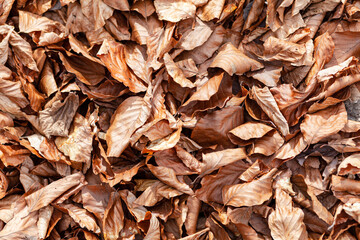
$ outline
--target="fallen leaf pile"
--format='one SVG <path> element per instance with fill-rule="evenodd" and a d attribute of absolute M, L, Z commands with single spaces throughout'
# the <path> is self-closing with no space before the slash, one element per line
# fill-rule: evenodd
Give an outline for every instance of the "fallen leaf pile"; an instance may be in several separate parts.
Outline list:
<path fill-rule="evenodd" d="M 0 0 L 0 240 L 35 239 L 76 239 L 96 240 L 134 239 L 157 240 L 173 239 L 194 240 L 264 239 L 287 240 L 327 239 L 350 240 L 360 239 L 360 123 L 348 113 L 360 97 L 360 0 L 57 0 Z"/>

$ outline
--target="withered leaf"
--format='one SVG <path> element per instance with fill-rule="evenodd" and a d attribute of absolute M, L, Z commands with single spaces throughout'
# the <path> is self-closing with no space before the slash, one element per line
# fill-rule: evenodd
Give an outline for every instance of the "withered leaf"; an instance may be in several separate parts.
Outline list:
<path fill-rule="evenodd" d="M 165 20 L 171 22 L 178 22 L 181 20 L 189 18 L 193 18 L 195 14 L 196 8 L 192 1 L 182 0 L 176 1 L 178 0 L 155 0 L 154 3 L 155 8 L 160 20 Z"/>
<path fill-rule="evenodd" d="M 230 186 L 225 186 L 222 192 L 224 204 L 237 207 L 246 206 L 252 206 L 261 204 L 272 196 L 272 178 L 277 171 L 277 169 L 272 169 L 271 171 L 257 179 L 252 181 L 248 183 L 244 183 Z"/>
<path fill-rule="evenodd" d="M 146 87 L 144 83 L 135 76 L 131 71 L 127 65 L 125 59 L 125 53 L 126 49 L 124 45 L 121 44 L 114 41 L 109 41 L 105 40 L 102 45 L 97 55 L 109 70 L 114 78 L 119 81 L 123 83 L 124 85 L 128 86 L 131 91 L 136 93 L 138 92 L 145 91 Z"/>
<path fill-rule="evenodd" d="M 79 183 L 84 181 L 84 176 L 80 173 L 75 173 L 59 180 L 55 181 L 50 184 L 31 194 L 26 197 L 25 198 L 27 204 L 30 212 L 36 211 L 37 210 L 48 205 L 53 201 L 64 193 L 71 188 L 81 184 Z"/>
<path fill-rule="evenodd" d="M 59 100 L 53 102 L 51 106 L 39 112 L 39 117 L 40 125 L 42 130 L 48 138 L 51 136 L 64 136 L 64 137 L 68 135 L 70 126 L 75 115 L 77 109 L 79 105 L 79 100 L 78 96 L 74 93 L 70 93 L 63 101 Z"/>
<path fill-rule="evenodd" d="M 107 132 L 106 136 L 106 140 L 109 146 L 107 152 L 107 156 L 120 156 L 130 142 L 130 136 L 134 133 L 136 129 L 143 125 L 146 121 L 150 114 L 150 108 L 148 100 L 140 97 L 135 96 L 127 99 L 118 107 L 114 114 L 111 125 Z"/>
<path fill-rule="evenodd" d="M 93 136 L 91 132 L 90 124 L 88 122 L 84 117 L 77 113 L 74 118 L 67 137 L 58 137 L 55 139 L 55 143 L 58 149 L 71 159 L 71 161 L 78 162 L 89 163 L 91 158 L 92 144 L 92 140 Z"/>
<path fill-rule="evenodd" d="M 259 62 L 250 58 L 238 49 L 234 47 L 231 43 L 227 43 L 222 46 L 219 50 L 219 52 L 214 59 L 210 66 L 211 67 L 216 67 L 224 69 L 228 74 L 232 76 L 234 74 L 240 75 L 248 71 L 254 71 L 259 69 L 264 66 Z"/>
<path fill-rule="evenodd" d="M 360 235 L 359 185 L 360 119 L 360 43 L 360 1 L 332 0 L 130 0 L 0 0 L 0 239 L 85 239 L 89 240 L 142 239 L 150 240 L 171 239 L 242 239 L 246 240 L 279 239 L 357 239 Z"/>
<path fill-rule="evenodd" d="M 60 207 L 66 210 L 73 220 L 81 226 L 86 228 L 89 230 L 99 234 L 101 232 L 99 226 L 98 226 L 94 217 L 88 211 L 73 204 L 59 204 Z"/>
<path fill-rule="evenodd" d="M 304 215 L 301 209 L 294 207 L 291 198 L 288 194 L 281 190 L 276 190 L 276 210 L 269 215 L 269 226 L 271 230 L 271 235 L 274 239 L 278 240 L 293 239 L 307 239 L 307 233 L 306 228 L 304 222 L 303 224 Z"/>

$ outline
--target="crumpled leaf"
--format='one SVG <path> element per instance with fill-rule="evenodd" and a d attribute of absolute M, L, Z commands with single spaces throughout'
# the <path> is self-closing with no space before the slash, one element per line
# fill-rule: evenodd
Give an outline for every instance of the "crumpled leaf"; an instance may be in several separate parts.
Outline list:
<path fill-rule="evenodd" d="M 55 139 L 55 143 L 58 149 L 71 159 L 71 161 L 78 162 L 89 163 L 91 158 L 92 146 L 92 142 L 93 134 L 92 136 L 90 125 L 86 119 L 79 114 L 76 114 L 73 120 L 71 128 L 69 130 L 68 136 L 64 137 L 58 137 Z"/>
<path fill-rule="evenodd" d="M 51 135 L 55 136 L 64 136 L 64 137 L 68 135 L 70 126 L 77 109 L 79 105 L 79 98 L 75 93 L 71 93 L 64 99 L 63 103 L 61 100 L 54 101 L 51 106 L 39 112 L 39 119 L 42 130 L 49 139 Z"/>
<path fill-rule="evenodd" d="M 34 42 L 41 46 L 45 46 L 59 42 L 65 38 L 65 27 L 61 23 L 52 20 L 48 18 L 44 17 L 28 12 L 23 11 L 19 11 L 19 24 L 20 32 L 29 33 L 32 37 Z M 36 34 L 40 31 L 40 35 Z"/>
<path fill-rule="evenodd" d="M 194 83 L 193 83 L 184 76 L 184 74 L 181 69 L 177 66 L 168 53 L 167 52 L 164 56 L 164 62 L 168 73 L 176 83 L 177 83 L 182 87 L 186 87 L 191 88 L 195 87 Z"/>
<path fill-rule="evenodd" d="M 212 31 L 211 27 L 206 24 L 199 19 L 197 17 L 195 20 L 195 25 L 194 27 L 190 29 L 184 24 L 185 26 L 183 32 L 180 30 L 182 33 L 182 37 L 179 42 L 177 46 L 184 49 L 185 50 L 192 50 L 197 47 L 202 46 L 209 38 L 213 31 Z M 191 22 L 192 24 L 192 19 Z"/>

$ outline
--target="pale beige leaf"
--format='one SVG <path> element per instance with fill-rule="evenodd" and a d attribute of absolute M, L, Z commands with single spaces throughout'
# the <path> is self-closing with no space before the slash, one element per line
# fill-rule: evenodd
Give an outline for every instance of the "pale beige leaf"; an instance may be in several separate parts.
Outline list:
<path fill-rule="evenodd" d="M 154 7 L 155 5 L 156 12 L 160 20 L 165 20 L 171 22 L 178 22 L 181 20 L 189 18 L 193 18 L 195 15 L 196 7 L 191 1 L 187 0 L 155 0 L 154 3 Z"/>
<path fill-rule="evenodd" d="M 39 212 L 39 218 L 37 224 L 38 230 L 38 234 L 40 239 L 45 239 L 50 221 L 53 213 L 54 208 L 51 206 L 47 206 L 45 207 L 40 209 Z"/>
<path fill-rule="evenodd" d="M 340 165 L 338 167 L 338 175 L 355 174 L 356 174 L 360 173 L 360 154 L 354 154 L 345 158 L 345 159 L 341 161 Z"/>
<path fill-rule="evenodd" d="M 0 3 L 0 4 L 2 7 L 3 8 L 0 14 L 0 25 L 4 24 L 6 21 L 11 10 L 13 4 L 15 0 L 1 0 Z"/>

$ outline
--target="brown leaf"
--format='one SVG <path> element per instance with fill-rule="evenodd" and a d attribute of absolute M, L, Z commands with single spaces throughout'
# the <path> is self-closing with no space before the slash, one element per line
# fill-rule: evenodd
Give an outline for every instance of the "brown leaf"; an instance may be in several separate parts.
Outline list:
<path fill-rule="evenodd" d="M 99 234 L 101 231 L 95 220 L 95 218 L 86 210 L 75 205 L 71 204 L 59 204 L 59 207 L 66 210 L 66 212 L 70 215 L 72 219 L 82 227 L 94 232 L 95 233 Z"/>
<path fill-rule="evenodd" d="M 84 182 L 84 176 L 80 173 L 75 173 L 59 180 L 55 181 L 50 184 L 31 194 L 25 197 L 26 203 L 29 207 L 29 211 L 32 212 L 37 210 L 48 205 L 68 190 L 80 184 L 80 182 Z"/>
<path fill-rule="evenodd" d="M 239 177 L 250 165 L 241 160 L 234 162 L 229 164 L 221 168 L 220 169 L 217 174 L 204 176 L 201 182 L 202 187 L 199 189 L 197 189 L 195 193 L 198 199 L 205 202 L 211 202 L 224 203 L 222 195 L 222 189 L 227 185 L 231 185 L 239 183 Z"/>
<path fill-rule="evenodd" d="M 232 146 L 232 144 L 228 138 L 227 134 L 230 130 L 243 123 L 243 108 L 237 106 L 233 106 L 222 109 L 206 115 L 198 121 L 191 135 L 191 138 L 201 145 L 208 146 L 215 144 L 220 144 L 224 146 Z"/>
<path fill-rule="evenodd" d="M 125 85 L 129 87 L 130 91 L 137 93 L 138 92 L 145 91 L 146 87 L 144 83 L 135 76 L 131 71 L 127 65 L 125 59 L 125 53 L 126 49 L 124 45 L 121 44 L 114 41 L 109 41 L 105 40 L 102 45 L 97 55 L 109 70 L 114 78 Z"/>
<path fill-rule="evenodd" d="M 245 148 L 235 148 L 233 149 L 229 149 L 203 154 L 202 159 L 203 157 L 203 165 L 201 169 L 201 175 L 205 175 L 221 167 L 235 162 L 242 159 L 245 159 L 247 155 L 246 154 Z"/>
<path fill-rule="evenodd" d="M 213 55 L 215 51 L 217 51 L 219 47 L 223 42 L 224 37 L 226 32 L 224 28 L 220 25 L 214 29 L 214 30 L 206 42 L 200 46 L 199 46 L 192 50 L 184 53 L 185 58 L 190 58 L 194 60 L 196 64 L 200 64 L 203 63 Z"/>
<path fill-rule="evenodd" d="M 195 23 L 193 27 L 189 29 L 189 27 L 185 24 L 181 25 L 180 23 L 179 30 L 182 35 L 182 37 L 178 43 L 177 46 L 185 50 L 192 50 L 197 47 L 202 46 L 209 38 L 213 31 L 212 31 L 211 27 L 201 21 L 200 19 L 196 18 Z M 191 22 L 192 24 L 193 20 L 188 20 L 190 24 Z M 181 22 L 185 23 L 186 21 Z M 183 29 L 180 27 L 183 26 Z"/>
<path fill-rule="evenodd" d="M 17 57 L 21 62 L 21 64 L 32 70 L 37 72 L 39 71 L 35 62 L 30 44 L 21 37 L 17 32 L 12 29 L 14 28 L 8 25 L 1 25 L 0 30 L 0 34 L 5 35 L 10 34 L 8 41 L 8 42 L 11 46 L 13 51 Z M 2 40 L 2 43 L 4 43 L 6 48 L 6 41 Z M 5 48 L 4 51 L 6 50 Z"/>
<path fill-rule="evenodd" d="M 69 130 L 68 136 L 64 137 L 58 137 L 55 139 L 55 143 L 59 150 L 69 157 L 71 161 L 77 162 L 90 163 L 92 148 L 92 141 L 93 137 L 90 126 L 89 122 L 84 117 L 77 113 L 74 118 L 72 124 L 71 128 Z"/>
<path fill-rule="evenodd" d="M 288 194 L 281 190 L 276 190 L 276 210 L 269 215 L 269 226 L 271 230 L 271 235 L 274 239 L 278 240 L 293 239 L 307 239 L 307 233 L 305 225 L 303 222 L 304 214 L 301 209 L 292 206 L 291 198 Z"/>
<path fill-rule="evenodd" d="M 103 227 L 103 231 L 104 239 L 108 240 L 117 239 L 118 239 L 120 231 L 123 229 L 124 225 L 124 213 L 122 207 L 121 200 L 119 194 L 116 192 L 112 192 L 110 196 L 109 202 L 107 207 L 105 210 L 104 214 Z"/>
<path fill-rule="evenodd" d="M 192 94 L 190 98 L 179 108 L 179 112 L 183 112 L 187 115 L 193 115 L 197 111 L 203 111 L 205 110 L 223 106 L 225 101 L 232 95 L 231 86 L 231 79 L 228 74 L 220 73 L 212 77 Z"/>
<path fill-rule="evenodd" d="M 334 134 L 341 130 L 345 125 L 347 121 L 347 113 L 344 104 L 341 103 L 333 107 L 310 114 L 305 115 L 304 119 L 300 126 L 302 132 L 304 137 L 304 139 L 307 143 L 312 144 L 319 142 L 322 139 L 326 137 Z"/>
<path fill-rule="evenodd" d="M 120 156 L 130 142 L 130 138 L 137 128 L 144 124 L 149 116 L 150 112 L 150 108 L 148 100 L 144 99 L 140 97 L 135 96 L 127 99 L 118 107 L 113 116 L 111 125 L 107 132 L 106 136 L 106 140 L 108 145 L 107 156 Z M 117 143 L 118 140 L 120 140 L 121 144 Z"/>
<path fill-rule="evenodd" d="M 111 17 L 113 13 L 113 9 L 102 1 L 103 0 L 82 0 L 80 1 L 81 5 L 81 9 L 83 13 L 94 25 L 94 30 L 98 30 L 100 28 L 104 26 L 106 20 Z"/>
<path fill-rule="evenodd" d="M 227 72 L 231 76 L 234 74 L 240 75 L 248 71 L 254 71 L 259 69 L 263 67 L 263 64 L 246 56 L 243 52 L 236 48 L 230 43 L 226 43 L 219 50 L 218 55 L 214 59 L 210 66 L 211 67 L 216 67 L 221 68 Z"/>
<path fill-rule="evenodd" d="M 219 18 L 225 3 L 225 0 L 209 0 L 205 5 L 198 9 L 196 15 L 203 21 L 209 21 L 214 19 L 215 18 Z"/>
<path fill-rule="evenodd" d="M 267 87 L 263 88 L 259 88 L 255 86 L 252 89 L 251 94 L 251 98 L 255 100 L 262 109 L 273 122 L 279 129 L 283 136 L 285 136 L 289 134 L 289 127 L 287 122 L 280 110 L 273 96 L 270 91 Z"/>
<path fill-rule="evenodd" d="M 194 193 L 192 189 L 185 183 L 179 181 L 175 173 L 171 168 L 163 167 L 158 166 L 158 167 L 157 167 L 150 164 L 147 165 L 151 172 L 159 179 L 166 184 L 180 191 L 189 195 L 193 195 Z"/>
<path fill-rule="evenodd" d="M 51 106 L 39 112 L 39 117 L 40 125 L 42 130 L 49 139 L 51 135 L 58 136 L 67 136 L 69 132 L 70 125 L 76 113 L 76 111 L 79 105 L 79 100 L 78 96 L 74 93 L 70 93 L 63 102 L 60 100 L 54 101 Z"/>
<path fill-rule="evenodd" d="M 278 169 L 272 169 L 272 170 L 258 179 L 248 183 L 244 183 L 230 186 L 225 186 L 223 189 L 222 194 L 225 205 L 236 206 L 234 207 L 249 206 L 259 205 L 268 200 L 272 195 L 272 179 Z"/>
<path fill-rule="evenodd" d="M 175 63 L 168 53 L 167 52 L 164 56 L 164 62 L 168 73 L 176 83 L 177 83 L 182 87 L 193 88 L 195 87 L 194 83 L 193 83 L 185 77 L 183 72 L 182 71 Z"/>
<path fill-rule="evenodd" d="M 61 23 L 57 22 L 45 17 L 39 16 L 35 14 L 28 12 L 23 11 L 19 11 L 19 24 L 20 32 L 29 33 L 32 37 L 34 42 L 40 46 L 45 46 L 59 42 L 65 38 L 65 27 Z M 40 32 L 40 34 L 36 33 Z"/>
<path fill-rule="evenodd" d="M 265 124 L 257 122 L 247 122 L 229 131 L 228 135 L 231 141 L 235 144 L 243 146 L 246 145 L 251 144 L 251 140 L 263 137 L 265 135 L 269 132 L 273 130 L 273 128 Z"/>
<path fill-rule="evenodd" d="M 102 81 L 105 77 L 105 69 L 103 66 L 96 62 L 89 60 L 85 57 L 76 55 L 69 53 L 67 53 L 68 56 L 65 55 L 61 53 L 59 53 L 60 58 L 62 61 L 67 71 L 71 72 L 71 73 L 75 74 L 78 79 L 85 84 L 90 85 L 96 85 Z"/>
<path fill-rule="evenodd" d="M 182 0 L 176 1 L 178 0 L 155 0 L 154 3 L 154 7 L 155 5 L 156 12 L 160 20 L 165 20 L 171 22 L 178 22 L 181 20 L 189 18 L 193 18 L 195 16 L 196 6 L 191 2 L 193 1 Z"/>
<path fill-rule="evenodd" d="M 159 181 L 155 180 L 146 184 L 152 184 L 145 189 L 145 191 L 133 202 L 141 206 L 153 206 L 163 199 L 164 198 L 169 199 L 183 194 L 183 193 Z"/>

